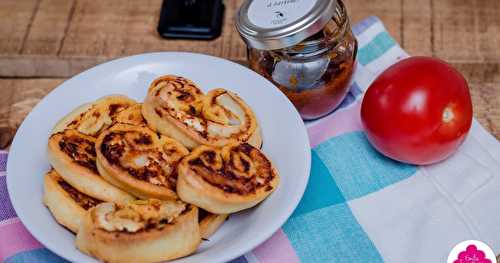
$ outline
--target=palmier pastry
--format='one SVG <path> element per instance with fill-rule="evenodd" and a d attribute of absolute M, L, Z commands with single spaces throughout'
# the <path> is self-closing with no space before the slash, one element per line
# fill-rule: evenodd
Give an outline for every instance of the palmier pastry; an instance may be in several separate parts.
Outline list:
<path fill-rule="evenodd" d="M 234 93 L 221 89 L 212 90 L 206 95 L 190 80 L 180 77 L 170 75 L 161 77 L 153 81 L 150 87 L 142 109 L 143 115 L 151 128 L 161 133 L 169 136 L 177 140 L 190 149 L 194 148 L 199 145 L 208 145 L 221 147 L 226 144 L 233 141 L 247 142 L 256 147 L 260 147 L 262 143 L 261 135 L 255 115 L 248 105 Z"/>
<path fill-rule="evenodd" d="M 177 175 L 176 167 L 180 159 L 190 152 L 183 145 L 176 141 L 165 136 L 160 136 L 148 128 L 143 126 L 137 126 L 122 124 L 116 124 L 99 136 L 96 143 L 97 161 L 97 167 L 101 175 L 108 181 L 122 189 L 138 197 L 145 198 L 155 198 L 163 200 L 177 198 L 175 191 Z"/>
<path fill-rule="evenodd" d="M 202 209 L 199 209 L 199 217 L 200 233 L 202 238 L 207 239 L 217 231 L 220 227 L 227 219 L 229 215 L 227 214 L 213 214 Z"/>
<path fill-rule="evenodd" d="M 55 170 L 51 170 L 44 176 L 44 191 L 43 202 L 49 209 L 58 223 L 64 226 L 75 233 L 77 232 L 82 218 L 83 218 L 87 210 L 101 203 L 102 201 L 91 197 L 79 191 L 63 180 Z"/>
<path fill-rule="evenodd" d="M 197 148 L 182 160 L 178 167 L 177 193 L 182 200 L 195 205 L 212 213 L 219 214 L 226 214 L 236 212 L 254 206 L 268 196 L 277 186 L 279 182 L 279 176 L 276 170 L 266 156 L 259 150 L 246 143 L 232 143 L 220 149 L 207 146 L 201 146 Z"/>
<path fill-rule="evenodd" d="M 137 102 L 123 95 L 109 95 L 101 98 L 92 103 L 85 104 L 79 107 L 63 118 L 58 122 L 54 128 L 52 133 L 60 132 L 66 129 L 74 129 L 85 135 L 96 136 L 105 129 L 113 124 L 113 119 L 122 111 L 132 106 L 137 105 Z"/>
<path fill-rule="evenodd" d="M 139 200 L 124 206 L 111 203 L 103 203 L 91 209 L 82 220 L 76 239 L 76 245 L 78 249 L 104 262 L 156 262 L 174 259 L 188 255 L 194 252 L 201 242 L 198 221 L 198 208 L 179 201 Z"/>
<path fill-rule="evenodd" d="M 112 185 L 103 179 L 99 174 L 96 165 L 95 138 L 81 133 L 76 130 L 70 129 L 65 130 L 51 135 L 48 142 L 47 156 L 50 163 L 63 179 L 79 191 L 99 200 L 123 203 L 136 198 Z"/>
<path fill-rule="evenodd" d="M 146 122 L 142 115 L 141 108 L 142 110 L 142 104 L 137 104 L 130 106 L 117 114 L 114 118 L 113 123 L 118 123 L 134 125 L 139 126 L 146 126 Z"/>

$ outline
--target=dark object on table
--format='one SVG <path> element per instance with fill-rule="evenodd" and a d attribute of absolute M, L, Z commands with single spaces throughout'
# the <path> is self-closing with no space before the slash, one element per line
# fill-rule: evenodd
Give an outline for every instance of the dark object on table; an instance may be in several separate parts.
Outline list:
<path fill-rule="evenodd" d="M 217 38 L 221 33 L 224 10 L 224 6 L 221 0 L 164 0 L 162 6 L 158 28 L 158 32 L 162 37 L 167 38 L 200 39 L 209 40 Z"/>

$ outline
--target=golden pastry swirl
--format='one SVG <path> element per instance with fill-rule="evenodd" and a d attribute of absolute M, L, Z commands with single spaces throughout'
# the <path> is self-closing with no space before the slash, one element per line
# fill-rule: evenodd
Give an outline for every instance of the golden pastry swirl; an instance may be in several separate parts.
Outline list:
<path fill-rule="evenodd" d="M 201 237 L 208 240 L 222 225 L 228 218 L 230 214 L 214 214 L 199 208 L 199 224 Z"/>
<path fill-rule="evenodd" d="M 267 157 L 258 149 L 246 143 L 232 143 L 220 149 L 207 146 L 200 146 L 182 160 L 178 167 L 179 175 L 177 186 L 178 195 L 184 201 L 195 205 L 212 213 L 218 214 L 233 213 L 254 206 L 268 196 L 277 186 L 279 182 L 279 175 Z"/>
<path fill-rule="evenodd" d="M 113 123 L 120 123 L 133 125 L 140 126 L 146 126 L 146 122 L 142 115 L 142 104 L 137 103 L 119 112 L 115 115 L 113 119 Z"/>
<path fill-rule="evenodd" d="M 123 95 L 109 95 L 101 98 L 92 103 L 83 105 L 79 107 L 59 121 L 53 129 L 53 134 L 67 129 L 73 129 L 78 131 L 83 134 L 96 137 L 101 132 L 113 124 L 119 113 L 132 106 L 137 105 L 137 102 Z M 123 115 L 121 119 L 125 118 Z"/>
<path fill-rule="evenodd" d="M 58 223 L 73 231 L 75 234 L 78 230 L 81 218 L 84 216 L 87 210 L 101 203 L 102 201 L 87 195 L 79 191 L 68 183 L 54 170 L 50 170 L 45 176 L 44 181 L 44 194 L 43 199 L 44 203 L 49 209 Z"/>
<path fill-rule="evenodd" d="M 112 202 L 126 202 L 135 199 L 131 195 L 115 187 L 107 182 L 99 175 L 96 164 L 95 138 L 81 133 L 76 130 L 71 129 L 67 129 L 61 132 L 58 132 L 50 136 L 48 143 L 47 155 L 50 163 L 65 181 L 80 192 L 97 199 Z"/>
<path fill-rule="evenodd" d="M 176 166 L 180 159 L 189 153 L 185 147 L 176 141 L 165 136 L 160 136 L 146 127 L 123 124 L 117 124 L 101 134 L 98 138 L 96 143 L 97 155 L 97 167 L 102 176 L 111 183 L 138 197 L 145 198 L 172 199 L 178 198 L 175 191 L 177 176 Z"/>
<path fill-rule="evenodd" d="M 133 201 L 125 205 L 117 205 L 113 203 L 106 203 L 98 207 L 92 211 L 93 220 L 98 228 L 111 232 L 116 231 L 133 233 L 153 228 L 160 229 L 171 223 L 182 213 L 187 209 L 187 205 L 185 203 L 178 201 L 162 201 L 155 199 L 148 200 L 139 200 Z"/>
<path fill-rule="evenodd" d="M 255 115 L 248 105 L 234 93 L 223 89 L 216 89 L 211 91 L 206 95 L 190 80 L 180 77 L 170 75 L 157 78 L 150 86 L 143 108 L 143 115 L 149 126 L 161 133 L 176 139 L 189 148 L 193 148 L 199 145 L 209 145 L 221 147 L 232 141 L 247 142 L 257 147 L 261 146 L 262 141 L 257 121 Z"/>
<path fill-rule="evenodd" d="M 113 203 L 103 203 L 89 210 L 80 226 L 76 240 L 76 245 L 82 252 L 92 255 L 105 262 L 159 262 L 185 256 L 194 252 L 200 244 L 200 235 L 198 223 L 198 208 L 179 201 L 162 201 L 154 199 L 133 201 L 125 205 L 117 205 Z"/>
<path fill-rule="evenodd" d="M 82 208 L 85 210 L 87 210 L 101 203 L 102 203 L 102 201 L 95 198 L 89 196 L 79 191 L 61 178 L 54 169 L 53 171 L 48 175 L 52 177 L 52 180 L 56 181 L 60 188 L 66 192 L 71 199 Z"/>
<path fill-rule="evenodd" d="M 95 138 L 93 137 L 82 134 L 75 130 L 67 130 L 53 135 L 50 137 L 58 142 L 59 149 L 68 156 L 76 163 L 88 169 L 92 172 L 97 173 L 96 162 L 95 142 Z"/>

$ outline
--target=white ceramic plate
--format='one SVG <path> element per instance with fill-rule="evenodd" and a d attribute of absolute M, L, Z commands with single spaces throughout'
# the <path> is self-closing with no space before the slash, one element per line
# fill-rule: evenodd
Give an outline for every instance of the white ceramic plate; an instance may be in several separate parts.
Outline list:
<path fill-rule="evenodd" d="M 74 247 L 74 235 L 57 224 L 47 209 L 42 205 L 43 175 L 50 168 L 46 156 L 46 145 L 50 130 L 58 120 L 79 105 L 109 94 L 124 94 L 140 101 L 144 99 L 148 86 L 154 78 L 166 74 L 175 74 L 189 78 L 199 85 L 204 91 L 220 87 L 236 92 L 250 105 L 255 112 L 262 128 L 264 143 L 263 151 L 274 161 L 282 179 L 277 190 L 266 200 L 255 208 L 233 215 L 209 241 L 205 241 L 196 253 L 174 262 L 224 262 L 237 257 L 249 251 L 270 237 L 289 217 L 302 197 L 308 180 L 310 169 L 310 148 L 304 124 L 293 106 L 281 92 L 267 80 L 247 68 L 232 62 L 218 58 L 199 54 L 166 52 L 146 54 L 123 58 L 102 64 L 84 72 L 66 81 L 44 98 L 32 111 L 20 126 L 12 144 L 9 156 L 7 170 L 7 186 L 14 207 L 21 220 L 34 237 L 55 253 L 73 262 L 95 262 L 92 258 L 81 253 Z"/>

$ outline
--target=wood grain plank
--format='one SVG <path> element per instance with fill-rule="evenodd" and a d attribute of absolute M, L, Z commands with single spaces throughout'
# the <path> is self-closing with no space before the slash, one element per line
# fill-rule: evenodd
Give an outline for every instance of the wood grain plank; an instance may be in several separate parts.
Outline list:
<path fill-rule="evenodd" d="M 500 63 L 451 63 L 459 72 L 461 72 L 468 81 L 468 82 L 479 83 L 500 83 Z"/>
<path fill-rule="evenodd" d="M 480 123 L 500 140 L 500 64 L 476 63 L 456 63 L 452 65 L 461 72 L 468 81 L 472 97 L 474 114 Z"/>
<path fill-rule="evenodd" d="M 354 24 L 370 16 L 377 16 L 383 21 L 385 26 L 391 35 L 396 41 L 400 43 L 402 38 L 401 32 L 402 18 L 402 7 L 401 0 L 374 0 L 370 1 L 360 0 L 344 0 L 345 3 L 348 10 L 349 15 L 353 24 Z"/>
<path fill-rule="evenodd" d="M 35 105 L 49 92 L 62 82 L 65 79 L 0 79 L 0 89 L 2 92 L 2 96 L 0 96 L 0 149 L 5 148 L 11 141 L 17 129 L 22 121 Z"/>
<path fill-rule="evenodd" d="M 24 41 L 36 12 L 39 0 L 2 0 L 0 3 L 0 54 L 19 54 L 19 53 L 23 46 Z"/>
<path fill-rule="evenodd" d="M 12 85 L 12 80 L 6 79 L 8 80 L 0 80 L 0 89 L 2 96 L 0 96 L 0 149 L 5 148 L 10 142 L 15 133 L 17 127 L 11 127 L 9 124 L 10 115 L 11 111 L 12 99 L 15 89 L 10 88 Z"/>
<path fill-rule="evenodd" d="M 451 62 L 499 62 L 500 60 L 500 29 L 500 1 L 496 0 L 433 0 L 434 19 L 433 23 L 434 33 L 434 54 L 439 57 Z"/>
<path fill-rule="evenodd" d="M 233 60 L 245 61 L 247 54 L 247 48 L 245 44 L 241 38 L 235 27 L 235 15 L 239 7 L 245 0 L 237 0 L 235 1 L 226 1 L 226 14 L 224 20 L 224 27 L 221 38 L 221 42 L 220 53 L 222 57 L 226 57 L 233 58 Z"/>
<path fill-rule="evenodd" d="M 124 55 L 155 51 L 186 51 L 203 53 L 227 58 L 235 60 L 241 60 L 246 58 L 246 50 L 243 42 L 235 30 L 233 21 L 235 12 L 243 0 L 225 1 L 226 9 L 221 37 L 210 41 L 198 41 L 182 40 L 162 39 L 156 31 L 158 20 L 159 10 L 147 8 L 141 5 L 132 7 L 131 10 L 135 10 L 130 17 L 134 19 L 127 21 L 130 25 L 129 29 L 130 33 L 125 36 L 125 47 L 123 51 Z M 157 1 L 151 5 L 160 7 L 161 1 Z"/>
<path fill-rule="evenodd" d="M 471 82 L 469 84 L 473 105 L 474 115 L 481 124 L 491 133 L 500 141 L 500 111 L 498 105 L 500 105 L 500 88 L 499 90 L 500 83 L 479 83 Z"/>
<path fill-rule="evenodd" d="M 500 1 L 496 0 L 475 0 L 475 6 L 474 13 L 476 24 L 475 32 L 476 36 L 478 53 L 486 61 L 500 62 L 500 56 Z"/>
<path fill-rule="evenodd" d="M 33 21 L 23 49 L 22 54 L 27 56 L 32 55 L 57 56 L 60 46 L 70 22 L 71 17 L 73 13 L 73 7 L 75 3 L 75 0 L 41 0 L 35 17 Z"/>
<path fill-rule="evenodd" d="M 210 41 L 171 40 L 161 39 L 156 30 L 162 0 L 136 1 L 110 0 L 104 1 L 80 0 L 77 4 L 74 19 L 70 27 L 61 52 L 62 57 L 88 57 L 92 56 L 115 57 L 146 52 L 159 51 L 192 51 L 219 56 L 223 56 L 223 45 L 225 37 L 238 36 L 232 23 L 234 13 L 241 0 L 227 0 L 227 4 L 223 37 Z M 234 54 L 229 51 L 225 57 L 231 59 L 243 59 L 245 54 L 241 51 Z M 243 42 L 230 42 L 229 49 L 239 46 L 243 48 Z"/>
<path fill-rule="evenodd" d="M 411 55 L 432 56 L 432 32 L 431 23 L 433 11 L 432 8 L 432 0 L 423 0 L 419 1 L 409 0 L 402 0 L 403 17 L 402 32 L 402 39 L 401 43 L 405 50 Z"/>
<path fill-rule="evenodd" d="M 21 123 L 24 118 L 39 101 L 52 90 L 64 80 L 62 79 L 25 79 L 21 80 L 11 80 L 12 84 L 11 89 L 14 89 L 15 91 L 12 97 L 11 112 L 10 111 L 9 125 L 12 127 L 18 127 Z"/>
<path fill-rule="evenodd" d="M 63 41 L 59 55 L 53 56 L 54 48 L 61 37 L 59 33 L 63 26 L 59 26 L 55 32 L 45 39 L 36 31 L 28 36 L 25 53 L 21 55 L 11 53 L 0 57 L 0 76 L 45 77 L 67 77 L 73 75 L 86 68 L 97 64 L 103 61 L 123 56 L 146 52 L 163 51 L 187 51 L 198 52 L 240 61 L 246 60 L 246 47 L 234 27 L 234 14 L 243 0 L 229 0 L 225 2 L 226 8 L 222 37 L 211 41 L 166 40 L 159 37 L 156 30 L 161 0 L 135 1 L 109 0 L 105 1 L 75 0 L 74 13 L 70 23 L 67 27 L 67 34 L 63 36 Z M 347 5 L 354 24 L 370 15 L 377 15 L 386 23 L 386 27 L 397 40 L 401 40 L 401 9 L 400 0 L 379 0 L 367 2 L 360 0 L 348 0 Z M 59 21 L 64 25 L 64 19 L 70 16 L 67 5 L 51 9 L 51 14 L 35 20 L 47 23 L 36 28 L 49 28 Z M 44 5 L 50 0 L 46 0 L 41 3 L 44 11 L 49 8 Z M 52 44 L 47 43 L 47 39 L 53 40 Z"/>
<path fill-rule="evenodd" d="M 0 56 L 0 77 L 37 77 L 35 78 L 43 77 L 47 78 L 60 77 L 68 77 L 79 73 L 91 67 L 109 60 L 113 58 L 101 57 L 79 57 L 65 58 L 41 55 L 33 56 L 19 56 L 11 55 L 9 56 Z"/>
<path fill-rule="evenodd" d="M 91 0 L 75 0 L 74 9 L 70 8 L 72 1 L 54 0 L 40 0 L 40 7 L 36 15 L 32 12 L 36 7 L 37 0 L 5 0 L 0 2 L 0 49 L 0 76 L 49 77 L 68 77 L 96 64 L 118 57 L 146 52 L 163 51 L 194 51 L 241 61 L 245 60 L 246 47 L 241 40 L 234 27 L 234 14 L 242 0 L 226 0 L 226 12 L 222 37 L 211 41 L 166 40 L 159 37 L 156 30 L 161 0 L 146 0 L 142 1 L 120 0 L 95 1 Z M 376 0 L 372 1 L 354 0 L 345 0 L 353 24 L 371 15 L 379 16 L 391 34 L 413 55 L 435 55 L 450 62 L 487 62 L 496 63 L 500 62 L 500 18 L 499 13 L 500 0 Z M 31 14 L 34 18 L 30 33 L 26 35 L 28 24 Z M 23 33 L 26 37 L 23 54 L 19 54 L 18 49 L 22 47 Z M 59 44 L 59 55 L 52 55 Z M 68 32 L 61 36 L 61 30 Z M 11 25 L 16 25 L 15 33 Z M 65 25 L 66 19 L 71 22 Z M 75 13 L 71 17 L 71 9 Z"/>
<path fill-rule="evenodd" d="M 115 57 L 123 54 L 125 40 L 126 34 L 133 34 L 137 32 L 130 32 L 128 28 L 129 21 L 134 20 L 130 15 L 134 8 L 143 5 L 143 1 L 128 1 L 114 0 L 104 1 L 82 0 L 77 2 L 74 15 L 73 20 L 69 27 L 61 52 L 61 56 L 76 56 L 83 57 L 96 56 Z M 146 3 L 145 6 L 150 6 L 152 3 Z M 140 21 L 140 23 L 146 23 L 147 21 Z"/>
<path fill-rule="evenodd" d="M 35 31 L 29 35 L 26 50 L 22 56 L 14 54 L 0 56 L 0 76 L 43 77 L 68 77 L 97 64 L 118 57 L 147 52 L 162 51 L 191 51 L 229 58 L 242 61 L 246 58 L 246 47 L 235 30 L 233 20 L 235 11 L 243 0 L 231 0 L 226 2 L 226 12 L 223 29 L 222 37 L 212 41 L 169 40 L 160 38 L 156 30 L 161 0 L 137 1 L 123 1 L 119 0 L 97 1 L 75 0 L 73 17 L 70 15 L 71 7 L 70 2 L 56 8 L 47 7 L 50 1 L 61 1 L 59 0 L 46 0 L 41 3 L 41 10 L 43 15 L 38 14 L 35 20 L 42 25 L 36 27 Z M 45 37 L 37 31 L 55 26 L 58 20 L 61 23 L 54 32 Z M 60 41 L 62 41 L 58 55 L 53 55 Z M 70 25 L 64 25 L 68 17 L 72 17 Z M 59 33 L 66 30 L 68 32 L 63 36 Z"/>

